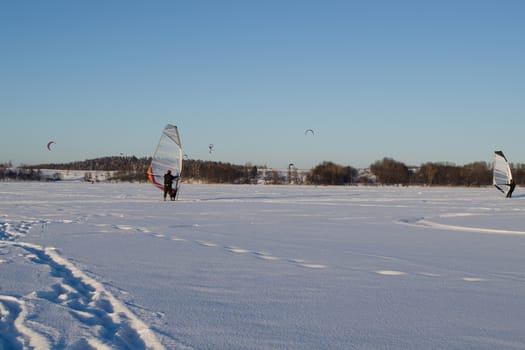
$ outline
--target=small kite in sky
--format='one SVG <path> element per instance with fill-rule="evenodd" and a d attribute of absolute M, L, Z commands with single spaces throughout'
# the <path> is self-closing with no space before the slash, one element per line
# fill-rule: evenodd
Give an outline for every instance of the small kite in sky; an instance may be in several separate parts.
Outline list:
<path fill-rule="evenodd" d="M 51 151 L 51 147 L 54 143 L 55 145 L 55 141 L 51 141 L 47 143 L 47 147 L 48 151 Z"/>

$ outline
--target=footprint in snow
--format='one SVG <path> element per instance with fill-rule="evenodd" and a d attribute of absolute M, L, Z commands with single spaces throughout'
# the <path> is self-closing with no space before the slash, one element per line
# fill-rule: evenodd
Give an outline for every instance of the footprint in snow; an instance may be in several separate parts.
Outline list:
<path fill-rule="evenodd" d="M 229 246 L 231 247 L 226 247 L 227 250 L 233 253 L 244 254 L 244 253 L 248 253 L 250 252 L 249 250 L 234 246 Z"/>
<path fill-rule="evenodd" d="M 301 259 L 291 259 L 290 262 L 294 263 L 298 266 L 305 268 L 312 269 L 323 269 L 327 268 L 327 266 L 322 264 L 316 264 L 308 263 L 305 261 Z"/>
<path fill-rule="evenodd" d="M 119 230 L 128 231 L 134 230 L 135 229 L 131 226 L 125 225 L 113 225 L 114 228 Z"/>
<path fill-rule="evenodd" d="M 419 275 L 427 277 L 441 277 L 441 275 L 439 274 L 427 272 L 422 272 L 418 273 Z"/>
<path fill-rule="evenodd" d="M 211 242 L 205 241 L 196 241 L 196 243 L 202 246 L 209 247 L 215 247 L 218 245 L 216 244 Z"/>
<path fill-rule="evenodd" d="M 408 274 L 406 272 L 391 270 L 379 270 L 377 271 L 373 271 L 377 274 L 385 276 L 400 276 Z"/>
<path fill-rule="evenodd" d="M 254 252 L 254 255 L 258 258 L 264 260 L 270 261 L 275 260 L 279 260 L 279 258 L 268 253 L 264 252 Z"/>
<path fill-rule="evenodd" d="M 463 281 L 470 282 L 481 282 L 488 281 L 487 279 L 475 277 L 465 277 L 461 278 Z"/>

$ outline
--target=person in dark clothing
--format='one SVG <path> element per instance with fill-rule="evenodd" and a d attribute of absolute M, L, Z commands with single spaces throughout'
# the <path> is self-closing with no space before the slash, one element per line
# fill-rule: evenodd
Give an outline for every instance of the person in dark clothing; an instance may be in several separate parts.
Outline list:
<path fill-rule="evenodd" d="M 166 174 L 164 176 L 164 188 L 163 197 L 165 202 L 168 192 L 170 196 L 170 198 L 173 202 L 175 199 L 176 193 L 176 189 L 175 191 L 172 189 L 173 181 L 179 178 L 178 174 L 175 176 L 171 174 L 171 170 L 168 170 Z"/>
<path fill-rule="evenodd" d="M 513 179 L 511 179 L 509 185 L 508 183 L 509 189 L 509 191 L 507 193 L 506 198 L 511 198 L 516 185 Z"/>

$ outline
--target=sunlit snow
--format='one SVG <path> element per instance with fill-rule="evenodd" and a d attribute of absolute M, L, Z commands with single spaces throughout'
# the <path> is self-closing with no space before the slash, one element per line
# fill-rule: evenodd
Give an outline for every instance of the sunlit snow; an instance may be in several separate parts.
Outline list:
<path fill-rule="evenodd" d="M 162 201 L 162 193 L 150 185 L 71 182 L 41 183 L 0 182 L 0 349 L 414 349 L 525 349 L 525 199 L 517 188 L 513 199 L 506 199 L 494 188 L 357 187 L 182 185 L 178 202 Z"/>

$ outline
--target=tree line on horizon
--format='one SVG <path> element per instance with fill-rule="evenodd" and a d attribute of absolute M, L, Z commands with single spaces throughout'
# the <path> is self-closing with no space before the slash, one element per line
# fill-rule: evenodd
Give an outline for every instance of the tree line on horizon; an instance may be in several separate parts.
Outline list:
<path fill-rule="evenodd" d="M 308 171 L 299 171 L 293 167 L 284 172 L 249 164 L 241 165 L 212 161 L 183 159 L 182 181 L 214 184 L 253 184 L 263 182 L 269 184 L 349 185 L 354 184 L 377 185 L 406 185 L 451 186 L 483 186 L 492 185 L 492 164 L 480 161 L 459 166 L 452 163 L 440 162 L 428 162 L 416 167 L 410 167 L 402 162 L 386 157 L 371 164 L 369 173 L 363 173 L 351 166 L 345 166 L 329 161 L 324 161 Z M 147 182 L 147 170 L 151 161 L 151 157 L 138 158 L 134 156 L 113 156 L 75 162 L 55 164 L 23 165 L 13 169 L 12 163 L 0 163 L 0 181 L 10 180 L 25 181 L 39 181 L 60 180 L 59 176 L 52 179 L 43 176 L 40 169 L 106 171 L 111 171 L 112 175 L 109 180 L 116 182 Z M 525 164 L 511 164 L 514 180 L 519 185 L 525 184 Z"/>

